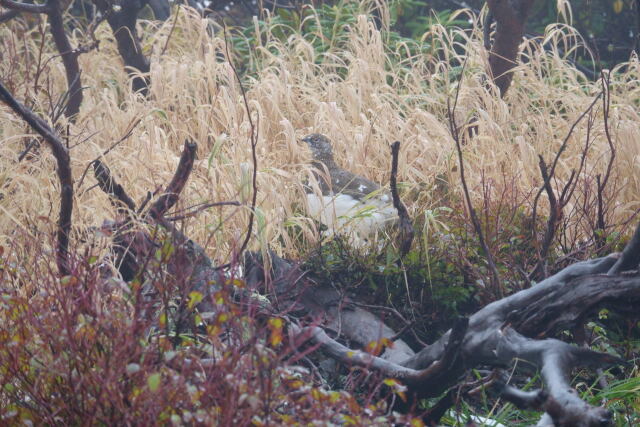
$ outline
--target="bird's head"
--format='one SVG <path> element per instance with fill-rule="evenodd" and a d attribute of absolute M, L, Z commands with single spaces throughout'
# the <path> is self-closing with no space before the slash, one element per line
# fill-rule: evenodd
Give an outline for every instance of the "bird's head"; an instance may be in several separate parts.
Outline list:
<path fill-rule="evenodd" d="M 333 157 L 332 146 L 330 140 L 325 136 L 321 134 L 315 133 L 302 138 L 302 141 L 306 142 L 311 149 L 314 160 L 325 163 L 329 163 L 333 161 Z"/>

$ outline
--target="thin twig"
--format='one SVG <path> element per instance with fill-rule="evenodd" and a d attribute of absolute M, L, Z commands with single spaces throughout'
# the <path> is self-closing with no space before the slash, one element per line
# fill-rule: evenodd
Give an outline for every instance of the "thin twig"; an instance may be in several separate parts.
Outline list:
<path fill-rule="evenodd" d="M 168 35 L 160 55 L 163 57 L 168 47 L 170 41 L 174 32 L 181 9 L 180 5 L 176 6 L 176 11 L 174 19 L 171 27 L 170 32 Z"/>
<path fill-rule="evenodd" d="M 170 217 L 166 217 L 167 220 L 173 222 L 181 220 L 192 217 L 205 210 L 213 207 L 230 206 L 241 206 L 241 203 L 237 201 L 226 201 L 224 202 L 216 202 L 204 203 L 191 208 L 189 208 L 194 210 L 180 215 L 175 215 Z"/>
<path fill-rule="evenodd" d="M 456 89 L 454 104 L 452 109 L 449 98 L 447 101 L 447 106 L 450 129 L 453 138 L 456 145 L 459 164 L 461 181 L 466 202 L 470 217 L 481 247 L 486 257 L 489 268 L 491 272 L 491 286 L 494 292 L 502 299 L 503 293 L 500 283 L 499 274 L 491 252 L 484 238 L 480 222 L 472 203 L 464 171 L 464 162 L 460 137 L 460 132 L 456 122 L 455 109 L 456 109 L 465 68 L 466 68 L 467 58 L 462 67 L 460 80 Z"/>
<path fill-rule="evenodd" d="M 155 192 L 148 191 L 140 205 L 136 213 L 139 214 L 143 211 L 146 206 L 157 192 L 158 190 L 159 192 L 159 188 L 157 188 Z"/>
<path fill-rule="evenodd" d="M 573 123 L 563 141 L 555 156 L 550 168 L 548 168 L 541 155 L 539 157 L 539 165 L 543 179 L 543 183 L 533 199 L 532 219 L 534 238 L 538 252 L 538 260 L 536 264 L 529 275 L 530 279 L 539 274 L 540 270 L 544 263 L 556 230 L 557 223 L 560 212 L 566 204 L 573 193 L 570 188 L 576 175 L 575 170 L 561 193 L 561 200 L 558 202 L 551 186 L 551 180 L 554 178 L 557 165 L 562 154 L 568 146 L 569 140 L 577 125 L 585 116 L 590 115 L 593 108 L 603 92 L 601 91 L 596 96 L 591 103 L 580 115 Z M 540 196 L 545 190 L 549 199 L 550 207 L 550 212 L 546 230 L 542 244 L 539 243 L 535 237 L 537 214 L 537 209 Z M 580 172 L 584 164 L 589 144 L 588 138 L 581 159 Z"/>
<path fill-rule="evenodd" d="M 604 94 L 602 101 L 604 129 L 605 135 L 610 151 L 610 155 L 604 177 L 599 174 L 596 176 L 597 182 L 597 230 L 600 230 L 601 235 L 595 237 L 599 237 L 601 241 L 604 241 L 604 234 L 606 227 L 606 223 L 604 201 L 604 192 L 611 176 L 614 162 L 616 155 L 616 150 L 610 132 L 609 122 L 610 106 L 610 73 L 605 75 L 602 71 L 601 78 Z"/>
<path fill-rule="evenodd" d="M 79 189 L 82 185 L 83 181 L 89 169 L 94 162 L 107 155 L 111 151 L 131 136 L 134 130 L 141 121 L 142 119 L 138 117 L 129 127 L 128 131 L 117 141 L 110 146 L 91 162 L 87 165 L 82 174 L 78 184 Z"/>
<path fill-rule="evenodd" d="M 228 39 L 226 32 L 226 25 L 224 25 L 225 49 L 227 60 L 238 82 L 242 96 L 250 127 L 251 133 L 251 147 L 253 168 L 252 179 L 252 191 L 253 189 L 252 200 L 250 210 L 249 222 L 247 232 L 244 240 L 240 248 L 237 253 L 236 258 L 239 258 L 246 248 L 251 237 L 255 215 L 255 209 L 257 201 L 257 174 L 258 166 L 256 149 L 258 140 L 258 132 L 259 130 L 254 123 L 251 114 L 245 90 L 237 70 L 233 63 L 229 50 Z"/>

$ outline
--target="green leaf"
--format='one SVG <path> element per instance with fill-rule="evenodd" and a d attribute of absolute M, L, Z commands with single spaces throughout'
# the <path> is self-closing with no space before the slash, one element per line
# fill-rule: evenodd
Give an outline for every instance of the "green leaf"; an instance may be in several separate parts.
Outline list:
<path fill-rule="evenodd" d="M 164 110 L 156 108 L 151 111 L 150 114 L 154 114 L 159 116 L 165 120 L 169 120 L 168 119 L 167 113 Z"/>
<path fill-rule="evenodd" d="M 161 374 L 159 373 L 155 373 L 150 375 L 147 379 L 147 384 L 148 386 L 150 391 L 155 392 L 159 387 L 161 380 Z"/>

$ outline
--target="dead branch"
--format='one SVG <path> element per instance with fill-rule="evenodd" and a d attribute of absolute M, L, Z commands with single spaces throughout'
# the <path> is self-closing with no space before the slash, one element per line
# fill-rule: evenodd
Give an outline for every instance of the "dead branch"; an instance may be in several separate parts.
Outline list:
<path fill-rule="evenodd" d="M 508 384 L 508 378 L 503 374 L 500 378 L 493 382 L 493 387 L 500 397 L 512 403 L 517 407 L 521 409 L 541 411 L 545 408 L 542 407 L 548 398 L 548 395 L 545 391 L 540 389 L 527 391 L 521 390 Z"/>
<path fill-rule="evenodd" d="M 614 275 L 625 271 L 638 269 L 640 262 L 640 225 L 639 223 L 632 238 L 624 249 L 621 256 L 607 273 L 609 275 Z"/>
<path fill-rule="evenodd" d="M 99 188 L 108 195 L 112 205 L 116 208 L 117 212 L 125 218 L 123 222 L 115 222 L 111 228 L 114 233 L 112 245 L 116 260 L 116 264 L 122 276 L 125 280 L 129 280 L 135 276 L 139 270 L 138 254 L 150 252 L 153 247 L 152 239 L 144 233 L 131 232 L 132 229 L 133 217 L 132 213 L 135 212 L 136 205 L 132 198 L 128 195 L 124 189 L 115 179 L 110 170 L 101 160 L 97 159 L 91 163 L 94 169 L 94 175 L 98 183 Z"/>
<path fill-rule="evenodd" d="M 392 159 L 392 163 L 390 181 L 390 189 L 393 201 L 393 207 L 397 210 L 399 218 L 400 238 L 400 258 L 404 257 L 410 250 L 414 235 L 414 230 L 407 209 L 400 199 L 397 187 L 397 179 L 398 159 L 400 147 L 400 142 L 396 141 L 391 145 Z"/>
<path fill-rule="evenodd" d="M 51 33 L 57 49 L 61 56 L 64 66 L 66 74 L 68 89 L 68 98 L 64 113 L 66 118 L 74 118 L 79 112 L 83 98 L 81 82 L 81 73 L 78 61 L 79 51 L 75 50 L 71 45 L 65 31 L 62 15 L 63 11 L 59 0 L 48 0 L 49 10 L 47 14 L 49 19 Z"/>
<path fill-rule="evenodd" d="M 572 369 L 581 366 L 599 367 L 621 362 L 609 355 L 597 353 L 587 349 L 573 346 L 558 340 L 531 340 L 517 333 L 512 328 L 507 328 L 502 341 L 496 352 L 497 359 L 505 358 L 512 360 L 516 357 L 532 363 L 539 368 L 543 379 L 547 387 L 548 396 L 543 405 L 545 412 L 549 414 L 556 426 L 568 426 L 573 425 L 596 426 L 608 425 L 612 416 L 611 412 L 604 408 L 591 406 L 579 398 L 578 393 L 571 387 L 568 375 Z"/>
<path fill-rule="evenodd" d="M 0 3 L 4 8 L 15 10 L 19 12 L 36 13 L 40 13 L 45 14 L 49 13 L 50 9 L 52 5 L 49 1 L 43 4 L 39 4 L 25 3 L 12 0 L 2 0 Z"/>
<path fill-rule="evenodd" d="M 16 17 L 20 14 L 20 11 L 16 10 L 9 10 L 6 12 L 4 12 L 0 14 L 0 23 L 4 23 L 9 21 Z"/>
<path fill-rule="evenodd" d="M 95 160 L 92 164 L 94 168 L 94 174 L 100 189 L 104 192 L 109 195 L 112 202 L 118 211 L 127 215 L 127 211 L 135 211 L 136 207 L 135 203 L 127 194 L 122 186 L 115 181 L 108 167 L 99 160 Z M 123 212 L 123 204 L 126 208 Z"/>
<path fill-rule="evenodd" d="M 185 141 L 183 149 L 178 166 L 174 175 L 163 194 L 149 209 L 149 215 L 155 219 L 161 218 L 178 201 L 179 195 L 182 191 L 191 173 L 195 159 L 197 148 L 197 143 L 190 141 Z"/>
<path fill-rule="evenodd" d="M 409 388 L 409 395 L 414 399 L 407 402 L 407 409 L 420 398 L 436 396 L 455 384 L 469 369 L 479 366 L 508 366 L 516 360 L 523 360 L 540 369 L 545 386 L 545 393 L 530 394 L 517 392 L 515 388 L 506 387 L 502 388 L 509 399 L 544 410 L 559 425 L 573 425 L 571 420 L 583 420 L 585 425 L 603 425 L 611 414 L 603 408 L 591 406 L 581 400 L 566 379 L 574 367 L 583 366 L 594 368 L 622 363 L 620 359 L 571 345 L 552 338 L 539 339 L 560 330 L 569 329 L 603 306 L 622 312 L 632 312 L 640 301 L 640 278 L 636 276 L 604 276 L 618 259 L 613 255 L 572 265 L 532 287 L 488 305 L 471 316 L 463 329 L 455 329 L 443 335 L 438 341 L 403 359 L 398 359 L 397 354 L 390 359 L 383 355 L 378 357 L 346 347 L 327 335 L 321 326 L 293 327 L 294 336 L 301 334 L 321 345 L 325 352 L 343 363 L 381 372 L 385 375 L 403 380 Z M 325 327 L 335 330 L 336 318 L 339 317 L 341 336 L 353 342 L 366 343 L 390 336 L 390 330 L 382 321 L 364 310 L 357 311 L 347 302 L 336 309 L 336 291 L 331 288 L 306 287 L 298 274 L 294 286 L 298 293 L 282 285 L 281 289 L 288 289 L 280 298 L 295 298 L 318 318 L 326 317 Z M 247 274 L 254 274 L 253 268 L 248 268 Z M 279 259 L 273 255 L 274 263 Z"/>
<path fill-rule="evenodd" d="M 441 359 L 433 362 L 430 366 L 418 370 L 405 367 L 401 365 L 359 350 L 351 350 L 328 336 L 323 329 L 317 326 L 310 326 L 302 328 L 292 322 L 289 326 L 294 336 L 303 338 L 305 340 L 311 340 L 320 345 L 323 350 L 337 360 L 346 364 L 374 370 L 383 373 L 385 376 L 402 380 L 407 384 L 416 388 L 428 390 L 437 382 L 441 380 L 441 376 L 446 373 L 457 360 L 460 353 L 462 341 L 466 332 L 468 323 L 467 319 L 461 319 L 454 327 L 448 341 Z"/>
<path fill-rule="evenodd" d="M 67 102 L 64 111 L 64 115 L 73 122 L 79 111 L 83 98 L 81 82 L 81 73 L 78 60 L 79 51 L 74 49 L 71 45 L 65 31 L 62 15 L 63 11 L 62 6 L 59 0 L 48 0 L 43 4 L 34 4 L 17 2 L 12 0 L 0 0 L 0 5 L 11 10 L 23 12 L 45 14 L 49 17 L 50 32 L 63 63 L 65 69 L 67 82 Z"/>
<path fill-rule="evenodd" d="M 58 269 L 62 277 L 70 274 L 70 267 L 68 261 L 68 253 L 69 237 L 71 226 L 71 217 L 73 209 L 73 180 L 68 151 L 54 130 L 50 127 L 39 117 L 15 99 L 2 83 L 0 83 L 0 99 L 11 107 L 13 111 L 17 114 L 44 138 L 50 147 L 57 163 L 57 173 L 60 184 L 60 207 L 58 223 L 56 258 Z"/>

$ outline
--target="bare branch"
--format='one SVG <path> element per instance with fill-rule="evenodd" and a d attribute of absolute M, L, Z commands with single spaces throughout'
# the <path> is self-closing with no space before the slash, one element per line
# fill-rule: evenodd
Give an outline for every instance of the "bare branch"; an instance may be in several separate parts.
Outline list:
<path fill-rule="evenodd" d="M 392 159 L 392 163 L 390 181 L 390 188 L 393 201 L 393 207 L 397 210 L 399 218 L 400 236 L 400 258 L 404 257 L 410 250 L 414 235 L 414 230 L 407 209 L 400 199 L 397 187 L 397 179 L 398 159 L 400 147 L 400 142 L 396 141 L 391 145 Z"/>
<path fill-rule="evenodd" d="M 548 397 L 547 393 L 541 389 L 530 391 L 524 391 L 510 385 L 505 382 L 494 382 L 500 397 L 512 403 L 517 407 L 521 409 L 532 410 L 536 410 L 538 411 L 543 410 L 543 405 L 546 401 Z"/>
<path fill-rule="evenodd" d="M 630 270 L 637 269 L 640 263 L 640 223 L 639 223 L 632 238 L 625 247 L 620 258 L 616 262 L 607 273 L 609 275 L 613 275 Z"/>
<path fill-rule="evenodd" d="M 359 350 L 353 350 L 339 343 L 327 335 L 322 328 L 315 326 L 310 326 L 302 328 L 294 323 L 288 325 L 294 336 L 312 340 L 318 344 L 329 354 L 334 358 L 344 363 L 378 371 L 389 377 L 398 379 L 415 388 L 428 390 L 432 381 L 439 381 L 441 376 L 446 373 L 457 360 L 468 322 L 465 318 L 455 326 L 442 357 L 425 369 L 418 370 L 405 367 L 401 365 Z"/>
<path fill-rule="evenodd" d="M 601 79 L 604 95 L 602 100 L 603 116 L 605 136 L 610 150 L 610 154 L 605 173 L 603 178 L 599 173 L 596 177 L 597 190 L 596 194 L 597 198 L 597 213 L 596 228 L 599 232 L 594 232 L 597 243 L 598 241 L 601 250 L 605 245 L 606 215 L 606 209 L 604 200 L 606 188 L 612 173 L 614 161 L 616 156 L 616 150 L 610 132 L 609 125 L 610 103 L 610 73 L 605 75 L 602 71 Z"/>
<path fill-rule="evenodd" d="M 503 292 L 500 283 L 499 274 L 491 252 L 485 240 L 481 225 L 471 200 L 464 170 L 464 160 L 462 150 L 462 144 L 460 138 L 460 130 L 457 125 L 455 111 L 457 105 L 462 79 L 466 65 L 466 59 L 465 59 L 456 91 L 454 103 L 452 108 L 449 99 L 447 99 L 447 104 L 450 132 L 456 145 L 461 181 L 466 203 L 473 226 L 478 238 L 481 247 L 485 255 L 491 274 L 491 288 L 498 296 L 503 297 Z"/>
<path fill-rule="evenodd" d="M 137 126 L 143 119 L 139 118 L 132 121 L 128 128 L 127 132 L 117 141 L 110 146 L 105 150 L 95 159 L 87 165 L 82 174 L 79 180 L 78 185 L 79 189 L 81 187 L 88 170 L 93 164 L 96 161 L 105 156 L 109 153 L 116 147 L 127 139 L 132 135 L 134 130 Z"/>
<path fill-rule="evenodd" d="M 532 233 L 536 234 L 536 226 L 538 203 L 543 192 L 546 192 L 550 206 L 550 210 L 544 237 L 541 244 L 534 239 L 538 253 L 538 259 L 530 274 L 528 275 L 529 279 L 540 275 L 546 260 L 547 255 L 556 232 L 557 224 L 562 213 L 562 210 L 567 203 L 573 192 L 572 185 L 577 173 L 573 172 L 568 182 L 561 192 L 560 200 L 558 200 L 551 186 L 551 181 L 554 177 L 556 168 L 562 153 L 567 149 L 569 140 L 579 122 L 591 112 L 603 92 L 601 91 L 596 96 L 591 103 L 572 124 L 560 147 L 555 155 L 550 170 L 542 157 L 539 154 L 539 166 L 543 180 L 543 183 L 534 198 L 532 212 L 532 222 L 534 225 Z M 588 138 L 582 155 L 580 167 L 578 174 L 582 169 L 585 161 L 589 143 Z"/>
<path fill-rule="evenodd" d="M 149 215 L 156 220 L 161 217 L 178 201 L 179 195 L 185 186 L 193 167 L 197 148 L 196 142 L 185 141 L 183 151 L 178 166 L 174 175 L 163 194 L 149 209 Z"/>
<path fill-rule="evenodd" d="M 43 4 L 39 4 L 25 3 L 12 0 L 0 0 L 0 5 L 8 9 L 20 12 L 34 13 L 41 14 L 48 14 L 53 6 L 50 0 Z"/>
<path fill-rule="evenodd" d="M 47 0 L 48 10 L 47 14 L 49 19 L 50 27 L 50 31 L 57 49 L 62 59 L 66 74 L 68 90 L 68 100 L 64 112 L 65 116 L 73 121 L 75 117 L 79 112 L 83 98 L 81 82 L 81 73 L 78 61 L 78 56 L 79 52 L 73 49 L 66 34 L 63 21 L 61 5 L 59 0 Z"/>
<path fill-rule="evenodd" d="M 94 168 L 95 176 L 98 182 L 100 189 L 114 199 L 120 203 L 113 203 L 119 211 L 126 214 L 130 211 L 135 211 L 136 207 L 135 203 L 128 195 L 122 186 L 116 182 L 111 173 L 109 168 L 99 160 L 95 160 L 92 164 Z M 123 204 L 127 208 L 123 211 Z"/>
<path fill-rule="evenodd" d="M 607 424 L 613 414 L 605 408 L 592 406 L 583 401 L 571 386 L 567 378 L 573 368 L 581 366 L 597 366 L 608 365 L 621 362 L 621 360 L 607 354 L 598 353 L 580 347 L 576 347 L 555 339 L 535 340 L 526 338 L 510 328 L 506 328 L 503 332 L 503 337 L 496 351 L 497 360 L 518 358 L 532 363 L 540 368 L 542 377 L 547 387 L 548 397 L 544 404 L 544 408 L 554 421 L 555 425 L 563 426 L 570 425 L 600 426 Z"/>
<path fill-rule="evenodd" d="M 9 21 L 16 17 L 20 14 L 20 11 L 11 9 L 6 12 L 0 14 L 0 23 L 4 23 Z"/>
<path fill-rule="evenodd" d="M 78 114 L 83 97 L 80 77 L 81 73 L 77 59 L 79 51 L 73 49 L 69 41 L 64 28 L 60 0 L 47 0 L 45 4 L 33 4 L 17 2 L 12 0 L 0 0 L 0 5 L 14 11 L 45 14 L 49 17 L 50 31 L 57 49 L 62 59 L 66 74 L 67 84 L 67 103 L 64 112 L 65 116 L 73 122 L 76 115 Z"/>
<path fill-rule="evenodd" d="M 60 207 L 58 223 L 56 258 L 59 272 L 63 277 L 70 273 L 69 259 L 68 255 L 69 235 L 71 227 L 71 217 L 73 209 L 73 181 L 69 155 L 67 150 L 62 142 L 53 129 L 46 124 L 43 120 L 15 99 L 2 83 L 0 83 L 0 99 L 12 108 L 12 110 L 24 120 L 43 137 L 50 147 L 57 162 L 57 173 L 60 184 Z"/>

